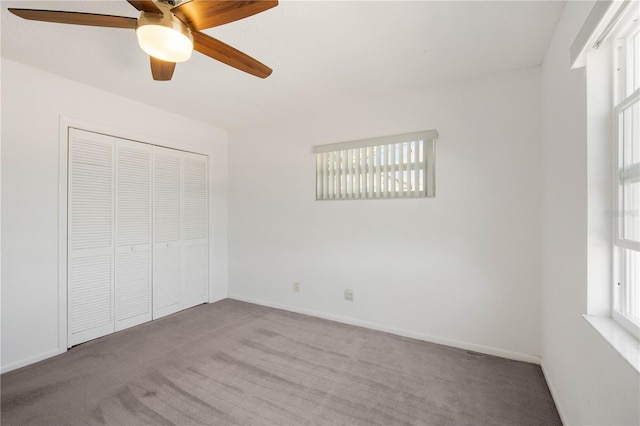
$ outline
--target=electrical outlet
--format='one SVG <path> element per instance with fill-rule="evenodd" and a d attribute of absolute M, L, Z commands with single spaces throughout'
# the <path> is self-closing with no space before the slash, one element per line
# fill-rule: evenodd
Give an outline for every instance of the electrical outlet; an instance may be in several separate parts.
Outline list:
<path fill-rule="evenodd" d="M 300 290 L 300 283 L 298 282 L 294 282 L 293 285 L 293 291 L 295 292 L 299 292 Z"/>
<path fill-rule="evenodd" d="M 353 289 L 346 289 L 344 292 L 344 299 L 348 301 L 354 301 L 354 294 Z"/>

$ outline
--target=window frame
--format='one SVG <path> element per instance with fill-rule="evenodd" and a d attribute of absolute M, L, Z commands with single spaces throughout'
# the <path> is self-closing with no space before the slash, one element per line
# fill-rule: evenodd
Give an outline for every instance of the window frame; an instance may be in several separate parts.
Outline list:
<path fill-rule="evenodd" d="M 613 174 L 613 187 L 612 208 L 613 214 L 611 250 L 612 254 L 612 293 L 611 316 L 614 321 L 638 339 L 640 339 L 640 318 L 632 316 L 629 299 L 631 290 L 630 286 L 635 285 L 636 295 L 640 290 L 640 284 L 628 278 L 627 251 L 640 252 L 640 241 L 628 239 L 623 232 L 626 216 L 635 212 L 629 212 L 621 193 L 624 183 L 629 180 L 635 180 L 640 169 L 640 163 L 635 163 L 630 167 L 625 167 L 624 148 L 626 127 L 623 119 L 625 111 L 633 107 L 640 108 L 640 58 L 639 47 L 633 43 L 640 43 L 640 30 L 637 25 L 638 17 L 638 5 L 623 19 L 613 38 L 613 52 L 611 65 L 613 69 L 613 92 L 611 113 L 613 160 L 612 168 Z M 640 126 L 631 122 L 635 132 L 640 132 Z M 636 133 L 632 133 L 632 142 L 640 136 Z"/>

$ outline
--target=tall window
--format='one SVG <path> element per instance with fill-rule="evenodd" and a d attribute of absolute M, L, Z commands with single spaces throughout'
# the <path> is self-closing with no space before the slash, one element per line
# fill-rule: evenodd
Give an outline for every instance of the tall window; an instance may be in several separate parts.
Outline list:
<path fill-rule="evenodd" d="M 439 135 L 436 130 L 422 132 L 317 146 L 313 148 L 316 155 L 316 200 L 372 199 L 377 198 L 410 198 L 435 196 L 435 141 Z"/>
<path fill-rule="evenodd" d="M 613 240 L 614 276 L 613 318 L 628 330 L 640 338 L 640 112 L 640 25 L 638 25 L 638 5 L 631 11 L 615 35 L 615 67 L 613 113 L 615 153 L 616 151 L 614 202 L 615 219 Z"/>

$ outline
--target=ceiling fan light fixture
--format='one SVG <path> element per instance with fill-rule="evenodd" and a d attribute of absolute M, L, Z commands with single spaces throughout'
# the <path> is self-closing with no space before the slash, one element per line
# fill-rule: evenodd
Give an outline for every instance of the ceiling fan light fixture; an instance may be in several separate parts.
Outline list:
<path fill-rule="evenodd" d="M 272 74 L 272 69 L 242 52 L 200 31 L 239 20 L 278 6 L 278 0 L 127 0 L 129 4 L 140 12 L 139 18 L 69 11 L 7 8 L 9 12 L 21 18 L 36 21 L 99 27 L 133 29 L 137 32 L 137 38 L 140 46 L 150 57 L 151 74 L 155 81 L 170 81 L 177 62 L 187 61 L 191 56 L 193 50 L 236 69 L 261 78 L 265 78 Z"/>
<path fill-rule="evenodd" d="M 136 29 L 136 33 L 139 45 L 149 55 L 166 62 L 183 62 L 188 60 L 191 56 L 193 49 L 193 38 L 190 31 L 186 25 L 169 13 L 161 15 L 157 14 L 142 12 Z"/>

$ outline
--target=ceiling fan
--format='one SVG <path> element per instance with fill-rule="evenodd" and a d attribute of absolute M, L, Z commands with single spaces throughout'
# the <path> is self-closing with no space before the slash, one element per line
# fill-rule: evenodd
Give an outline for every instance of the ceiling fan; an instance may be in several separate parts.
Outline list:
<path fill-rule="evenodd" d="M 9 8 L 10 12 L 25 19 L 50 22 L 105 27 L 135 29 L 139 45 L 150 57 L 152 75 L 154 80 L 167 81 L 172 78 L 176 63 L 188 60 L 194 50 L 235 68 L 261 78 L 266 78 L 272 73 L 272 69 L 238 50 L 199 31 L 239 20 L 278 6 L 278 0 L 256 0 L 252 1 L 190 0 L 183 1 L 165 0 L 129 0 L 127 1 L 141 13 L 138 18 L 75 12 Z"/>

